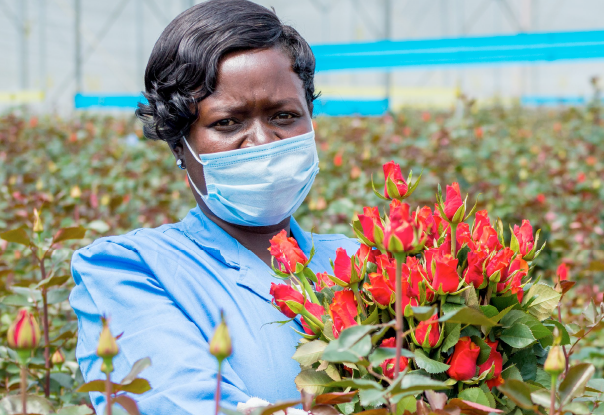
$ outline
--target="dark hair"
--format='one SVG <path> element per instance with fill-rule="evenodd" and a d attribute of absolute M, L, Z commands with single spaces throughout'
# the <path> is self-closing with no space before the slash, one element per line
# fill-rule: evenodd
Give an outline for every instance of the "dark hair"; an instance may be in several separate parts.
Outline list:
<path fill-rule="evenodd" d="M 268 48 L 280 45 L 290 56 L 292 61 L 292 69 L 302 81 L 309 110 L 312 110 L 312 102 L 317 96 L 314 91 L 314 81 L 315 59 L 309 45 L 295 29 L 282 23 L 273 11 L 247 0 L 211 0 L 196 5 L 180 14 L 166 27 L 153 48 L 145 73 L 145 97 L 149 104 L 139 103 L 135 114 L 143 123 L 144 134 L 147 138 L 165 141 L 173 145 L 184 135 L 188 135 L 191 126 L 198 118 L 197 103 L 214 92 L 217 80 L 219 63 L 226 54 L 236 51 Z"/>

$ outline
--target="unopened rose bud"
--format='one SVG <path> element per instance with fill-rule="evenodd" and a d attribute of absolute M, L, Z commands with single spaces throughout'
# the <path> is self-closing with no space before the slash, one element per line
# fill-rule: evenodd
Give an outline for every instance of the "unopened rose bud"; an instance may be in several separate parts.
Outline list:
<path fill-rule="evenodd" d="M 562 350 L 561 346 L 552 346 L 549 352 L 546 360 L 544 366 L 544 370 L 549 374 L 557 376 L 562 373 L 565 369 L 565 357 Z"/>
<path fill-rule="evenodd" d="M 34 316 L 29 313 L 26 309 L 21 309 L 18 314 L 16 319 L 10 326 L 7 334 L 9 347 L 16 350 L 31 350 L 37 347 L 41 336 L 39 326 Z"/>
<path fill-rule="evenodd" d="M 60 368 L 63 363 L 65 362 L 65 358 L 63 353 L 62 353 L 60 349 L 57 349 L 53 354 L 51 358 L 51 361 L 52 363 Z"/>
<path fill-rule="evenodd" d="M 34 222 L 33 231 L 36 233 L 40 233 L 44 231 L 44 229 L 42 221 L 40 217 L 40 215 L 37 209 L 34 209 Z"/>
<path fill-rule="evenodd" d="M 70 191 L 70 196 L 75 199 L 76 199 L 80 198 L 82 193 L 79 187 L 79 186 L 75 185 L 77 186 L 72 187 Z"/>
<path fill-rule="evenodd" d="M 103 320 L 103 328 L 101 333 L 99 339 L 97 350 L 97 355 L 104 359 L 110 359 L 116 356 L 119 352 L 119 346 L 117 345 L 115 337 L 112 335 L 106 320 Z"/>
<path fill-rule="evenodd" d="M 220 362 L 232 354 L 232 348 L 230 335 L 226 324 L 223 316 L 221 313 L 221 323 L 217 327 L 215 331 L 212 339 L 209 346 L 211 354 L 217 358 Z"/>

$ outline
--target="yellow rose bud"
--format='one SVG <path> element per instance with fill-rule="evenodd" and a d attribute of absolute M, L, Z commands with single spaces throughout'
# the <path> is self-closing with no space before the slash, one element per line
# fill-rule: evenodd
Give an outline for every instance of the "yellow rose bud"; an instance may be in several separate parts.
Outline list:
<path fill-rule="evenodd" d="M 16 350 L 31 350 L 36 348 L 40 340 L 41 335 L 38 323 L 34 316 L 29 313 L 26 309 L 21 309 L 18 314 L 15 320 L 10 326 L 7 333 L 9 347 Z"/>
<path fill-rule="evenodd" d="M 544 370 L 548 373 L 552 375 L 558 375 L 562 373 L 565 369 L 565 365 L 566 361 L 561 347 L 556 345 L 551 347 L 544 365 Z"/>
<path fill-rule="evenodd" d="M 220 362 L 232 354 L 232 350 L 231 339 L 229 333 L 228 328 L 225 322 L 223 314 L 221 315 L 221 323 L 217 327 L 215 331 L 212 339 L 209 346 L 211 354 L 217 358 Z"/>
<path fill-rule="evenodd" d="M 65 358 L 63 353 L 62 353 L 60 349 L 57 349 L 53 354 L 51 358 L 51 362 L 55 365 L 59 366 L 59 367 L 65 362 Z"/>
<path fill-rule="evenodd" d="M 37 233 L 39 233 L 43 232 L 44 229 L 42 221 L 40 217 L 40 215 L 37 209 L 34 209 L 34 222 L 33 231 Z"/>
<path fill-rule="evenodd" d="M 119 348 L 117 344 L 114 336 L 112 335 L 106 320 L 103 320 L 103 328 L 100 335 L 97 350 L 97 355 L 102 358 L 107 359 L 113 358 L 115 356 L 119 353 Z"/>
<path fill-rule="evenodd" d="M 75 199 L 80 198 L 82 193 L 79 187 L 79 186 L 75 185 L 77 186 L 72 187 L 70 192 L 70 196 Z"/>

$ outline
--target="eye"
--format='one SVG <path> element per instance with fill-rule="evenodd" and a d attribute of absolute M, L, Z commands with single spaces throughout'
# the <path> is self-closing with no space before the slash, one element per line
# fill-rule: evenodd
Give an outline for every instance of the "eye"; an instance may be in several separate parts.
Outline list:
<path fill-rule="evenodd" d="M 235 125 L 235 121 L 232 119 L 225 119 L 217 121 L 212 125 L 216 126 L 225 127 L 229 127 Z"/>
<path fill-rule="evenodd" d="M 297 118 L 299 118 L 299 115 L 291 112 L 279 112 L 271 119 L 274 121 L 281 124 L 288 124 L 292 122 Z"/>

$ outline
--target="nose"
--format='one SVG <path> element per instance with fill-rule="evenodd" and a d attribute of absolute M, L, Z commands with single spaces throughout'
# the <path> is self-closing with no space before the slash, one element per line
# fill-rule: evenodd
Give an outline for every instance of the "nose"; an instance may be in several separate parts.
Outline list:
<path fill-rule="evenodd" d="M 250 128 L 248 132 L 247 136 L 241 148 L 257 146 L 265 144 L 268 144 L 281 139 L 275 131 L 267 125 L 261 122 L 254 122 Z"/>

